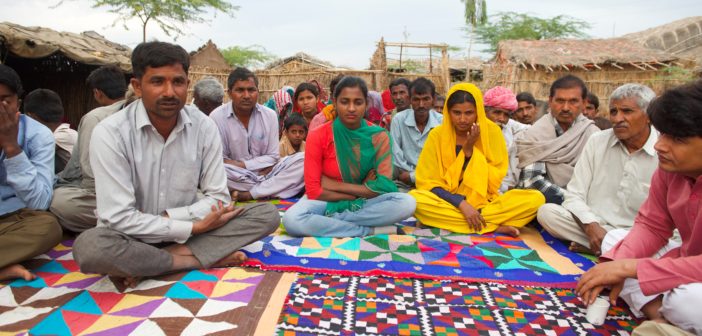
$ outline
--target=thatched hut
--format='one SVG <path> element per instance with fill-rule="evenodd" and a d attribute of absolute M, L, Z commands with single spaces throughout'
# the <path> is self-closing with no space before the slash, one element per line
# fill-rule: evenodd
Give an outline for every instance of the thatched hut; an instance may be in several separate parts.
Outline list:
<path fill-rule="evenodd" d="M 685 58 L 691 58 L 696 60 L 696 72 L 702 74 L 702 16 L 695 16 L 675 21 L 667 24 L 652 28 L 643 31 L 625 35 L 623 37 L 652 49 L 661 50 Z"/>
<path fill-rule="evenodd" d="M 131 72 L 130 49 L 126 46 L 111 42 L 95 32 L 72 33 L 55 31 L 47 28 L 37 27 L 26 27 L 4 21 L 0 26 L 0 62 L 9 66 L 16 70 L 21 77 L 26 93 L 39 87 L 56 91 L 62 99 L 67 119 L 75 128 L 83 115 L 96 106 L 91 92 L 84 81 L 91 71 L 102 65 L 115 64 L 127 73 Z"/>
<path fill-rule="evenodd" d="M 384 91 L 392 80 L 402 77 L 411 80 L 421 77 L 427 78 L 435 83 L 437 92 L 442 93 L 447 92 L 450 84 L 450 77 L 448 51 L 448 45 L 444 44 L 412 43 L 405 42 L 401 43 L 386 42 L 381 38 L 371 59 L 371 70 L 383 72 L 382 80 L 379 84 Z"/>
<path fill-rule="evenodd" d="M 228 76 L 232 69 L 216 45 L 210 39 L 208 42 L 202 46 L 196 51 L 190 52 L 190 67 L 188 75 L 191 84 L 188 90 L 188 102 L 192 101 L 194 85 L 201 79 L 208 76 L 215 78 L 226 88 Z M 225 94 L 224 101 L 228 101 L 228 95 Z"/>
<path fill-rule="evenodd" d="M 608 97 L 614 89 L 625 83 L 634 82 L 648 85 L 658 92 L 683 83 L 680 79 L 669 77 L 665 69 L 673 66 L 687 68 L 692 66 L 692 62 L 666 52 L 647 48 L 624 38 L 614 39 L 568 40 L 508 40 L 499 42 L 494 62 L 485 69 L 482 87 L 488 89 L 497 85 L 505 86 L 516 92 L 529 91 L 539 100 L 547 100 L 551 83 L 558 78 L 567 74 L 572 74 L 580 77 L 587 83 L 589 90 L 599 97 L 603 106 L 608 106 Z"/>

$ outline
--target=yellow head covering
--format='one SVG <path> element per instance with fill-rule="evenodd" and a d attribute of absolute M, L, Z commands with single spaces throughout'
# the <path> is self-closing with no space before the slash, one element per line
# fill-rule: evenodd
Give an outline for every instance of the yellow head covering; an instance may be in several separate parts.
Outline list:
<path fill-rule="evenodd" d="M 416 184 L 418 189 L 429 190 L 435 187 L 440 187 L 452 193 L 464 195 L 469 204 L 477 208 L 481 208 L 499 195 L 498 190 L 508 168 L 508 157 L 506 144 L 499 126 L 487 119 L 484 108 L 482 93 L 474 84 L 462 83 L 453 86 L 448 92 L 446 102 L 443 109 L 444 118 L 442 124 L 431 131 L 420 155 L 416 171 Z M 456 155 L 456 133 L 446 104 L 456 91 L 465 91 L 471 94 L 476 102 L 477 122 L 480 128 L 480 137 L 474 145 L 472 157 L 464 172 L 462 168 L 466 158 L 462 151 Z"/>

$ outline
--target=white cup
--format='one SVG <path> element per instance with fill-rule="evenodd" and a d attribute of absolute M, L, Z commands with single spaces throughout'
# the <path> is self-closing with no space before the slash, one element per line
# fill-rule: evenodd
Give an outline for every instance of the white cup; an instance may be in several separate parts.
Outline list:
<path fill-rule="evenodd" d="M 607 315 L 610 305 L 609 301 L 606 299 L 601 297 L 597 297 L 595 301 L 587 307 L 587 311 L 586 316 L 587 321 L 594 325 L 599 326 L 603 324 Z"/>

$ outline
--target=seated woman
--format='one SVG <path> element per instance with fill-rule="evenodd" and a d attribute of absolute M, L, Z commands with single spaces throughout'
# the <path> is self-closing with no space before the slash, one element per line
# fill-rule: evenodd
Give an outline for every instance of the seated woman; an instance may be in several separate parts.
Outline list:
<path fill-rule="evenodd" d="M 303 116 L 307 123 L 308 126 L 312 120 L 321 109 L 318 104 L 319 102 L 319 89 L 314 83 L 304 82 L 299 84 L 295 90 L 293 97 L 294 107 L 293 111 Z"/>
<path fill-rule="evenodd" d="M 337 118 L 311 131 L 307 138 L 304 171 L 306 195 L 288 210 L 283 217 L 283 225 L 289 234 L 297 236 L 351 237 L 383 233 L 395 233 L 393 224 L 411 216 L 415 209 L 415 199 L 406 194 L 398 193 L 392 177 L 391 139 L 384 129 L 370 124 L 363 118 L 368 102 L 368 90 L 365 82 L 357 77 L 346 77 L 336 86 L 333 97 Z"/>
<path fill-rule="evenodd" d="M 451 88 L 443 112 L 444 118 L 442 124 L 431 131 L 420 155 L 416 171 L 416 189 L 409 192 L 418 201 L 415 216 L 422 224 L 461 233 L 483 233 L 496 232 L 516 236 L 520 233 L 518 228 L 525 225 L 535 218 L 538 209 L 545 201 L 543 195 L 535 190 L 512 190 L 500 195 L 498 190 L 508 168 L 508 156 L 505 142 L 500 128 L 486 117 L 481 92 L 475 85 L 463 83 Z"/>

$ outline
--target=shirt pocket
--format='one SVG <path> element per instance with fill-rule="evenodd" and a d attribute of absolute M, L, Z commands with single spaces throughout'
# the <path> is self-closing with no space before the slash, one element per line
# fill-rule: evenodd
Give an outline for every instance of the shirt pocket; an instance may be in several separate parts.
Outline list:
<path fill-rule="evenodd" d="M 183 193 L 196 193 L 199 185 L 200 175 L 200 164 L 193 162 L 187 162 L 185 163 L 175 163 L 174 167 L 172 167 L 172 180 L 169 182 L 174 190 Z"/>

